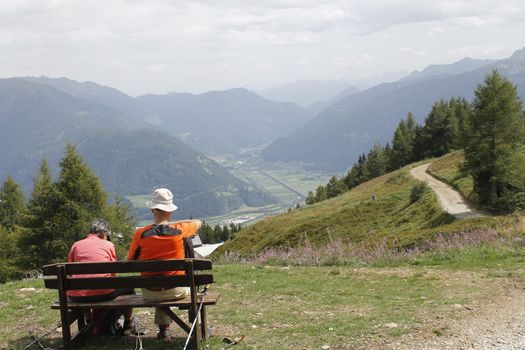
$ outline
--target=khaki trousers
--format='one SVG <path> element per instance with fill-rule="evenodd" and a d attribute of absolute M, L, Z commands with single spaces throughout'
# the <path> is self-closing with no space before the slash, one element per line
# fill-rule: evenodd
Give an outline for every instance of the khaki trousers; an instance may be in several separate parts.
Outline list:
<path fill-rule="evenodd" d="M 146 289 L 142 289 L 143 296 L 145 300 L 150 301 L 163 301 L 181 299 L 185 297 L 190 294 L 190 288 L 186 287 L 174 287 L 176 288 L 169 289 L 162 291 L 154 291 Z M 154 323 L 158 325 L 168 325 L 171 323 L 172 319 L 161 310 L 156 307 Z"/>

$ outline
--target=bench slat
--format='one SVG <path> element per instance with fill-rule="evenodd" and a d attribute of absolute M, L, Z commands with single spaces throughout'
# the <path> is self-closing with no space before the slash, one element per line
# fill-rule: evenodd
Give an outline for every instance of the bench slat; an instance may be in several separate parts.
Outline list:
<path fill-rule="evenodd" d="M 136 288 L 168 288 L 189 286 L 189 278 L 184 275 L 172 275 L 170 276 L 125 276 L 109 277 L 87 278 L 70 278 L 65 281 L 67 291 L 68 290 L 101 289 Z M 197 274 L 195 277 L 195 285 L 197 286 L 210 284 L 214 282 L 212 274 Z M 58 279 L 44 279 L 45 288 L 55 289 L 59 289 Z"/>
<path fill-rule="evenodd" d="M 182 309 L 187 309 L 191 304 L 191 298 L 188 296 L 182 299 L 169 301 L 155 302 L 145 301 L 141 295 L 123 295 L 125 296 L 120 296 L 113 300 L 93 303 L 84 303 L 68 302 L 68 308 L 80 308 L 84 309 L 95 308 L 99 309 L 118 308 L 124 308 L 131 307 L 135 308 L 142 307 L 169 306 L 167 307 L 178 307 Z M 208 292 L 203 305 L 214 305 L 218 302 L 220 295 L 219 293 Z M 60 309 L 60 304 L 58 301 L 53 303 L 51 309 Z M 200 293 L 197 297 L 197 303 L 200 304 L 202 296 Z"/>
<path fill-rule="evenodd" d="M 174 271 L 184 270 L 186 261 L 193 261 L 193 267 L 195 271 L 212 270 L 212 263 L 210 260 L 202 259 L 180 259 L 176 260 L 165 260 L 143 261 L 129 261 L 80 263 L 63 263 L 66 267 L 67 274 L 82 274 L 105 273 L 147 272 Z M 57 274 L 57 266 L 60 264 L 53 264 L 49 265 L 45 265 L 42 269 L 44 276 L 51 276 Z"/>

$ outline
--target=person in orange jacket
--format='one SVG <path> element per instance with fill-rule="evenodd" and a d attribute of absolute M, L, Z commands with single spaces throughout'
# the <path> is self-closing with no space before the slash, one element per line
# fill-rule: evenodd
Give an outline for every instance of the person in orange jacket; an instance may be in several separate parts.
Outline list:
<path fill-rule="evenodd" d="M 184 240 L 196 235 L 202 224 L 200 220 L 183 220 L 170 223 L 171 213 L 177 209 L 177 206 L 173 204 L 173 196 L 170 190 L 164 188 L 160 188 L 153 191 L 151 196 L 151 200 L 146 203 L 153 215 L 153 224 L 142 227 L 136 230 L 132 239 L 128 255 L 128 260 L 151 260 L 174 259 L 184 259 L 185 255 Z M 173 300 L 183 298 L 189 294 L 189 288 L 185 287 L 177 287 L 168 289 L 143 289 L 143 295 L 146 300 L 153 301 Z M 155 314 L 155 324 L 159 325 L 158 339 L 169 340 L 169 325 L 172 319 L 157 307 Z M 170 272 L 152 273 L 141 273 L 146 275 L 159 274 L 165 275 L 184 274 L 184 271 L 168 271 Z"/>

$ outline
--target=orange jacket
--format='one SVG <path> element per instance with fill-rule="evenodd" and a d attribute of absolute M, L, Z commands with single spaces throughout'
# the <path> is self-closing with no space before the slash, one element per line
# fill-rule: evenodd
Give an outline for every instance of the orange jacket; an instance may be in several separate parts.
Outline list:
<path fill-rule="evenodd" d="M 128 255 L 128 260 L 151 260 L 174 259 L 185 259 L 184 243 L 184 239 L 195 236 L 200 226 L 200 220 L 186 220 L 172 223 L 165 225 L 150 225 L 143 227 L 137 229 L 132 239 Z M 184 271 L 173 271 L 162 273 L 141 273 L 145 275 L 164 274 L 168 275 L 179 274 L 184 274 Z"/>

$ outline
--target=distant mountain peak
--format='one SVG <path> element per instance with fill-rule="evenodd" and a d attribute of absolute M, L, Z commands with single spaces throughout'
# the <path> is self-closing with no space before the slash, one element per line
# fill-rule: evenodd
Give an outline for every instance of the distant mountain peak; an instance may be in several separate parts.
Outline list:
<path fill-rule="evenodd" d="M 525 47 L 517 50 L 512 54 L 511 59 L 525 59 Z"/>

